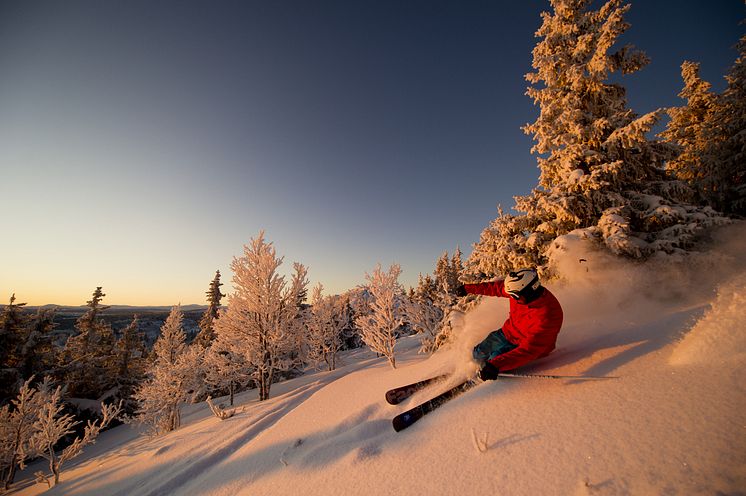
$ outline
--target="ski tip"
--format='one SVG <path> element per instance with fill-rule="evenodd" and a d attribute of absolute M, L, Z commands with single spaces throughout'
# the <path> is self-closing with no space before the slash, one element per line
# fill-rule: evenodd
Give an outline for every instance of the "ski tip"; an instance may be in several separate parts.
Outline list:
<path fill-rule="evenodd" d="M 403 422 L 397 417 L 395 417 L 392 422 L 394 430 L 398 432 L 406 428 L 407 425 Z"/>
<path fill-rule="evenodd" d="M 398 432 L 410 426 L 419 419 L 423 416 L 421 412 L 417 411 L 408 411 L 396 416 L 392 421 L 392 424 L 395 431 Z"/>

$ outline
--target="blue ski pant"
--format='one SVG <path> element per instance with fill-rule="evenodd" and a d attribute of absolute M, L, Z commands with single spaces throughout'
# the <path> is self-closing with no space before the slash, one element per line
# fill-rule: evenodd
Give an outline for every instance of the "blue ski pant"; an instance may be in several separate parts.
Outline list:
<path fill-rule="evenodd" d="M 474 359 L 482 366 L 488 361 L 498 356 L 508 352 L 516 348 L 517 346 L 508 340 L 501 329 L 498 330 L 491 332 L 484 340 L 474 347 L 472 354 Z"/>

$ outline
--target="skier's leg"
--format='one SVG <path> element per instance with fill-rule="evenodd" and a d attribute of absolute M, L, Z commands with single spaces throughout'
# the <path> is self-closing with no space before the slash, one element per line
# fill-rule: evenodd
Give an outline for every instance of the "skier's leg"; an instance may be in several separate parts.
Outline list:
<path fill-rule="evenodd" d="M 484 340 L 474 347 L 472 354 L 475 361 L 481 366 L 482 366 L 489 360 L 495 357 L 508 352 L 517 347 L 517 346 L 508 340 L 501 329 L 491 332 Z"/>

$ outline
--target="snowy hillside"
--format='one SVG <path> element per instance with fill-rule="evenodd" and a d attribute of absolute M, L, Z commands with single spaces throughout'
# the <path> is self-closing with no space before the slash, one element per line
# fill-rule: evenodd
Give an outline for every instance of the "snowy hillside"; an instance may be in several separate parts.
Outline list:
<path fill-rule="evenodd" d="M 212 416 L 204 403 L 186 408 L 181 429 L 159 438 L 140 437 L 127 425 L 102 434 L 100 441 L 63 472 L 61 484 L 51 490 L 30 481 L 37 464 L 18 475 L 18 494 L 81 495 L 353 495 L 423 495 L 472 494 L 533 495 L 660 494 L 738 494 L 746 488 L 746 392 L 742 382 L 746 360 L 746 269 L 735 265 L 744 248 L 741 228 L 734 240 L 687 273 L 638 267 L 620 267 L 600 254 L 580 253 L 569 239 L 564 257 L 559 257 L 568 281 L 551 287 L 565 308 L 565 321 L 556 352 L 522 372 L 620 377 L 603 381 L 593 381 L 508 378 L 480 385 L 398 434 L 391 429 L 391 417 L 448 386 L 442 383 L 396 407 L 385 404 L 386 389 L 452 369 L 462 375 L 470 372 L 469 350 L 484 334 L 502 324 L 507 308 L 504 300 L 484 299 L 478 308 L 455 323 L 461 329 L 458 342 L 430 358 L 417 354 L 417 336 L 399 341 L 396 370 L 365 349 L 343 356 L 344 366 L 333 372 L 317 372 L 273 386 L 271 400 L 257 403 L 255 390 L 238 396 L 239 414 L 223 422 Z"/>

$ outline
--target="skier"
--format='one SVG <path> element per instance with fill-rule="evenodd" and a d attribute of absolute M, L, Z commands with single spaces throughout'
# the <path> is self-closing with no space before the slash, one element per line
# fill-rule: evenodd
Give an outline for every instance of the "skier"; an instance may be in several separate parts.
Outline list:
<path fill-rule="evenodd" d="M 548 355 L 555 347 L 556 339 L 561 327 L 563 319 L 562 308 L 554 295 L 540 284 L 537 271 L 526 268 L 509 273 L 508 279 L 475 284 L 465 284 L 457 287 L 457 295 L 476 294 L 510 298 L 510 310 L 508 318 L 500 329 L 492 332 L 472 350 L 474 358 L 482 367 L 479 374 L 482 380 L 496 380 L 500 371 L 511 370 Z"/>

